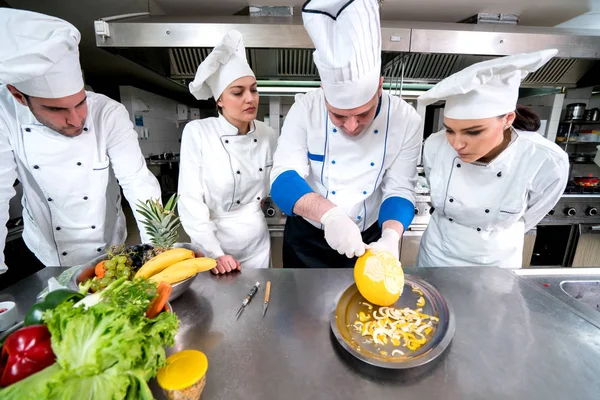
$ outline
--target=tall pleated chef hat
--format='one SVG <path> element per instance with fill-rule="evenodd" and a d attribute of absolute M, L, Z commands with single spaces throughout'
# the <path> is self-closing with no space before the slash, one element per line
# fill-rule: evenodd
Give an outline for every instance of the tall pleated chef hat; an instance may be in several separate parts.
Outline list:
<path fill-rule="evenodd" d="M 229 84 L 240 78 L 248 76 L 255 76 L 247 61 L 245 49 L 241 33 L 233 29 L 225 35 L 221 41 L 198 67 L 194 80 L 189 85 L 189 90 L 197 99 L 202 100 L 213 97 L 217 100 Z"/>
<path fill-rule="evenodd" d="M 0 8 L 0 83 L 13 85 L 20 91 L 30 96 L 46 98 L 59 98 L 69 96 L 77 93 L 83 89 L 84 85 L 82 73 L 80 66 L 78 44 L 80 40 L 80 33 L 73 25 L 61 19 L 33 12 L 7 8 Z"/>
<path fill-rule="evenodd" d="M 489 118 L 503 115 L 516 109 L 521 81 L 531 72 L 535 72 L 556 55 L 558 51 L 554 48 L 535 52 L 503 57 L 475 64 L 448 77 L 419 97 L 418 101 L 425 106 L 441 100 L 446 100 L 444 116 L 451 119 L 464 120 Z"/>
<path fill-rule="evenodd" d="M 326 100 L 331 106 L 341 109 L 353 109 L 368 103 L 375 95 L 379 86 L 381 63 L 381 36 L 378 0 L 309 0 L 303 5 L 302 12 L 304 25 L 316 48 L 312 56 L 319 72 Z"/>

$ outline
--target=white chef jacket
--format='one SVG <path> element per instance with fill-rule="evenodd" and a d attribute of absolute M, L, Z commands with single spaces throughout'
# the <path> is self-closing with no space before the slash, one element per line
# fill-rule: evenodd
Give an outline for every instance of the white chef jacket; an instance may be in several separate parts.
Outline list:
<path fill-rule="evenodd" d="M 447 140 L 443 131 L 431 136 L 425 141 L 423 163 L 431 192 L 432 204 L 435 209 L 430 222 L 422 238 L 417 262 L 417 266 L 497 266 L 509 268 L 521 268 L 524 233 L 535 227 L 560 199 L 568 180 L 569 168 L 568 156 L 563 150 L 537 133 L 513 130 L 513 141 L 496 159 L 487 164 L 463 163 Z"/>
<path fill-rule="evenodd" d="M 279 176 L 289 171 L 294 171 L 309 184 L 311 190 L 326 198 L 338 206 L 364 231 L 377 221 L 382 203 L 389 198 L 403 198 L 408 208 L 409 219 L 403 218 L 407 229 L 414 214 L 416 167 L 422 141 L 421 118 L 409 104 L 399 98 L 383 92 L 375 119 L 358 137 L 347 136 L 333 124 L 328 114 L 322 89 L 318 89 L 298 96 L 287 116 L 274 158 L 274 165 L 271 177 L 273 198 L 287 215 L 292 215 L 293 205 L 304 193 L 295 189 L 296 183 L 278 182 Z M 321 224 L 307 219 L 314 226 L 321 228 Z"/>
<path fill-rule="evenodd" d="M 26 106 L 19 104 L 5 87 L 0 85 L 0 234 L 2 250 L 7 233 L 5 225 L 8 219 L 9 200 L 14 196 L 13 182 L 18 178 L 23 184 L 23 238 L 28 247 L 45 266 L 69 266 L 82 264 L 92 259 L 112 244 L 123 244 L 126 237 L 126 225 L 120 202 L 120 192 L 115 176 L 134 211 L 137 202 L 152 198 L 160 198 L 161 192 L 158 182 L 148 169 L 127 111 L 121 104 L 101 94 L 86 91 L 88 112 L 83 133 L 75 138 L 66 137 L 41 124 Z M 144 242 L 150 241 L 138 218 L 138 227 Z M 4 269 L 4 253 L 0 250 L 0 269 Z M 135 212 L 136 218 L 142 217 Z"/>
<path fill-rule="evenodd" d="M 225 255 L 231 255 L 241 263 L 242 267 L 253 268 L 265 268 L 269 266 L 270 252 L 270 245 L 267 225 L 260 205 L 269 192 L 269 173 L 273 164 L 272 159 L 277 139 L 276 133 L 267 125 L 260 121 L 253 121 L 251 130 L 245 135 L 238 134 L 238 129 L 222 116 L 189 122 L 185 127 L 182 138 L 179 183 L 179 210 L 183 226 L 193 243 L 201 247 L 208 256 L 215 258 Z"/>

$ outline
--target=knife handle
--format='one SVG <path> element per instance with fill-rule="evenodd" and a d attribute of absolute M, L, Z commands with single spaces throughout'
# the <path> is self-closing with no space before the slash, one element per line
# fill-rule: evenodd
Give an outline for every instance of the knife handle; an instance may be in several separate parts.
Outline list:
<path fill-rule="evenodd" d="M 269 280 L 266 284 L 265 296 L 264 301 L 266 303 L 268 303 L 270 299 L 271 283 Z"/>

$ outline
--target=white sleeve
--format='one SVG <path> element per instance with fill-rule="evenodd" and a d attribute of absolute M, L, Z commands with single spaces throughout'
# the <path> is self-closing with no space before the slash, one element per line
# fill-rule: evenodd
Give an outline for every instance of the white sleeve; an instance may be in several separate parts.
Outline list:
<path fill-rule="evenodd" d="M 424 173 L 429 187 L 431 192 L 430 175 L 431 171 L 434 160 L 439 147 L 439 140 L 435 138 L 442 133 L 438 132 L 429 136 L 425 141 L 423 147 L 423 161 Z"/>
<path fill-rule="evenodd" d="M 414 204 L 415 202 L 415 188 L 417 177 L 417 172 L 416 168 L 418 160 L 422 140 L 421 117 L 411 108 L 405 115 L 399 116 L 395 116 L 394 120 L 406 125 L 403 141 L 400 151 L 391 165 L 385 172 L 382 181 L 382 185 L 383 201 L 391 197 L 400 197 L 408 200 Z"/>
<path fill-rule="evenodd" d="M 200 133 L 193 125 L 197 122 L 187 123 L 183 133 L 180 154 L 180 166 L 178 192 L 180 196 L 178 209 L 185 232 L 190 236 L 192 243 L 198 245 L 208 257 L 216 258 L 221 257 L 224 253 L 216 236 L 216 226 L 210 218 L 210 211 L 204 200 L 204 193 L 202 177 L 202 150 L 200 144 Z"/>
<path fill-rule="evenodd" d="M 7 235 L 7 231 L 6 224 L 9 218 L 9 203 L 11 198 L 15 195 L 15 191 L 13 185 L 17 177 L 16 163 L 13 152 L 7 137 L 8 128 L 0 118 L 0 274 L 6 272 L 7 268 L 5 264 L 4 248 Z"/>
<path fill-rule="evenodd" d="M 528 194 L 527 204 L 527 208 L 522 218 L 525 223 L 525 232 L 535 227 L 553 207 L 557 204 L 564 192 L 569 176 L 569 163 L 567 154 L 563 153 L 558 157 L 551 158 L 541 167 L 531 183 L 533 187 Z"/>
<path fill-rule="evenodd" d="M 302 103 L 298 101 L 298 96 L 295 102 L 290 109 L 286 117 L 273 159 L 274 163 L 270 176 L 271 186 L 281 173 L 291 170 L 296 171 L 302 178 L 306 178 L 309 173 L 309 167 L 307 137 L 306 122 L 306 110 Z"/>
<path fill-rule="evenodd" d="M 107 122 L 107 127 L 110 131 L 107 138 L 107 152 L 115 175 L 134 214 L 140 234 L 143 243 L 149 243 L 150 239 L 142 223 L 144 217 L 136 211 L 139 200 L 143 202 L 151 198 L 161 200 L 161 190 L 157 179 L 148 169 L 139 145 L 137 134 L 134 129 L 128 113 L 123 105 L 119 104 L 110 110 L 104 117 Z"/>

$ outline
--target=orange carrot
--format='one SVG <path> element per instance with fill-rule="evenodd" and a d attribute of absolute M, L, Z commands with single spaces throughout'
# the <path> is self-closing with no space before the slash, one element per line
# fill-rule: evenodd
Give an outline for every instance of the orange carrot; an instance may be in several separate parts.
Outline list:
<path fill-rule="evenodd" d="M 106 270 L 105 264 L 106 260 L 104 260 L 100 262 L 95 266 L 95 274 L 98 278 L 102 278 L 105 276 Z"/>
<path fill-rule="evenodd" d="M 166 307 L 166 303 L 172 291 L 172 285 L 165 282 L 161 281 L 157 288 L 157 296 L 153 299 L 148 308 L 146 312 L 146 316 L 151 319 L 155 317 Z"/>

